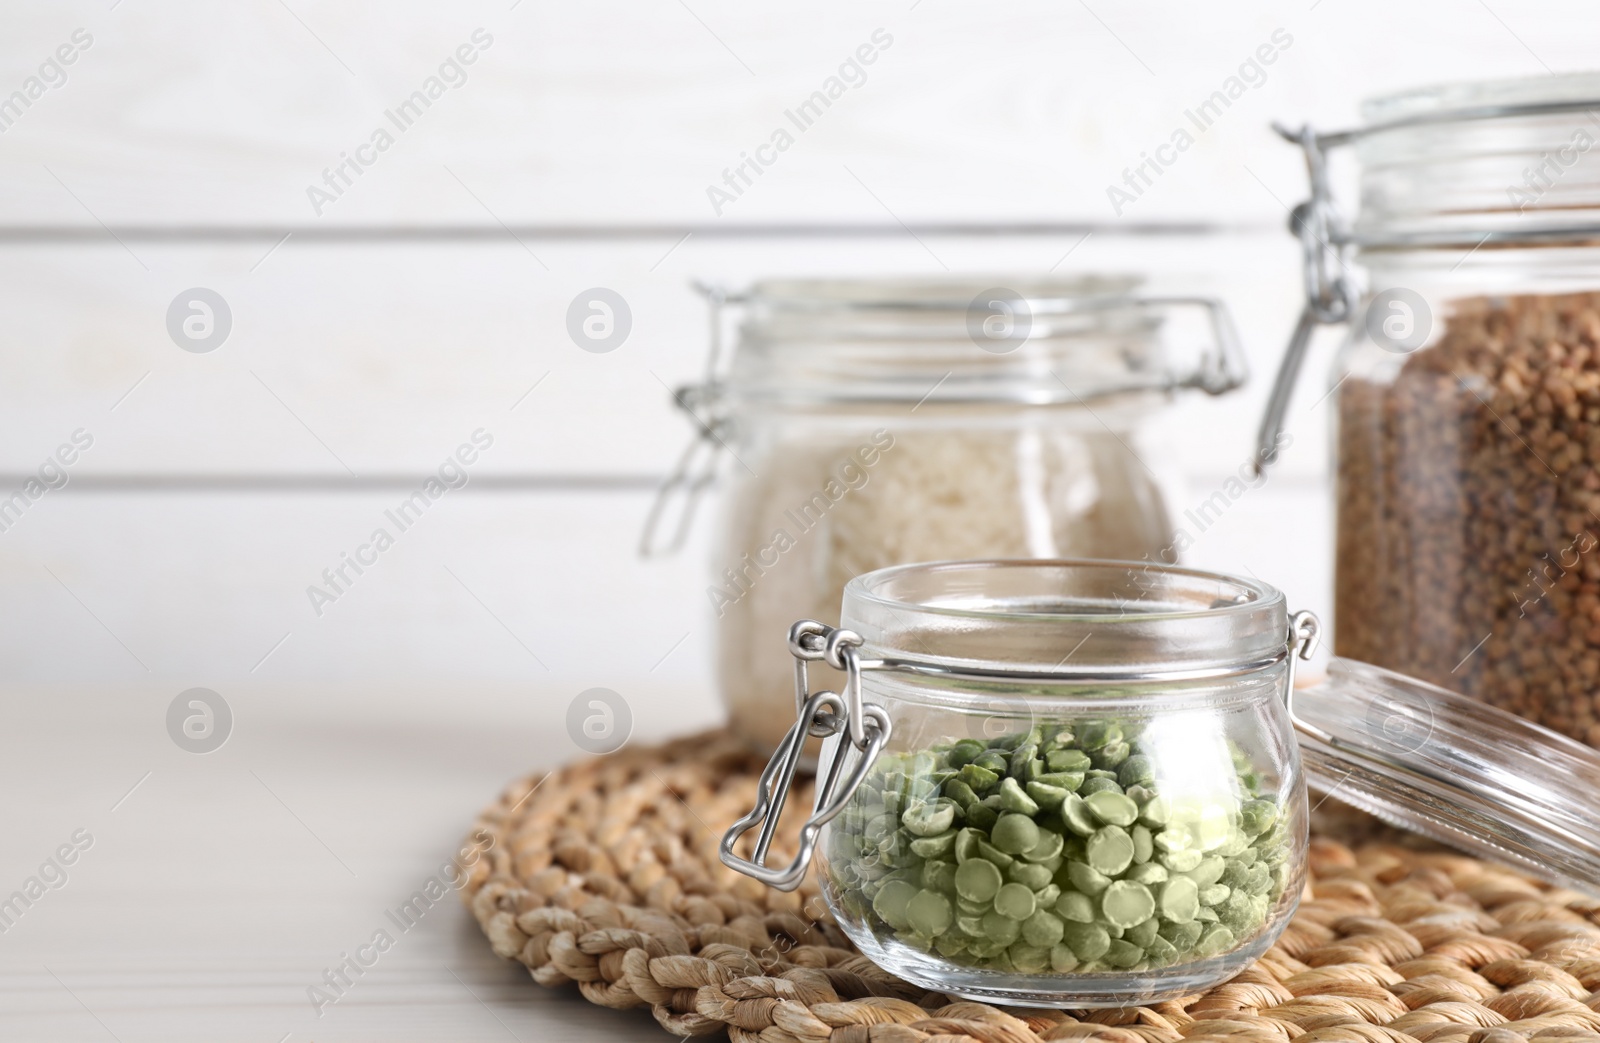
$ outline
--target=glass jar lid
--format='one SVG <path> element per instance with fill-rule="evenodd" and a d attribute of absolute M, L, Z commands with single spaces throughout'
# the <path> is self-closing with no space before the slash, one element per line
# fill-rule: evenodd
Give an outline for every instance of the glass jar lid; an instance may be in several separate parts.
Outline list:
<path fill-rule="evenodd" d="M 1580 73 L 1532 78 L 1452 84 L 1412 90 L 1368 100 L 1362 107 L 1365 126 L 1346 133 L 1361 164 L 1361 204 L 1351 239 L 1364 250 L 1428 246 L 1467 247 L 1591 240 L 1600 232 L 1600 173 L 1584 156 L 1600 143 L 1600 73 Z"/>
<path fill-rule="evenodd" d="M 737 318 L 738 342 L 724 373 L 716 361 L 720 346 L 714 343 L 711 379 L 689 393 L 700 404 L 811 407 L 852 403 L 1072 405 L 1109 396 L 1196 388 L 1217 395 L 1241 385 L 1246 370 L 1231 319 L 1221 302 L 1210 298 L 1153 296 L 1141 292 L 1137 276 L 1107 275 L 1048 279 L 996 276 L 935 279 L 765 280 L 740 293 L 711 290 L 714 336 L 720 336 L 726 318 Z"/>
<path fill-rule="evenodd" d="M 1533 723 L 1439 687 L 1357 661 L 1335 658 L 1324 681 L 1294 693 L 1292 706 L 1304 760 L 1313 788 L 1389 823 L 1488 859 L 1511 865 L 1548 882 L 1600 895 L 1600 752 Z"/>
<path fill-rule="evenodd" d="M 1245 381 L 1248 370 L 1231 314 L 1219 299 L 1195 296 L 1159 296 L 1143 293 L 1137 276 L 983 277 L 765 280 L 740 293 L 713 286 L 697 286 L 709 303 L 711 344 L 704 380 L 675 389 L 674 400 L 698 432 L 657 494 L 639 546 L 647 558 L 682 546 L 700 493 L 709 484 L 739 418 L 890 408 L 910 412 L 926 406 L 925 420 L 942 407 L 1010 406 L 1079 409 L 1102 403 L 1135 417 L 1179 390 L 1196 389 L 1218 396 Z M 730 323 L 738 333 L 736 348 L 725 352 Z"/>

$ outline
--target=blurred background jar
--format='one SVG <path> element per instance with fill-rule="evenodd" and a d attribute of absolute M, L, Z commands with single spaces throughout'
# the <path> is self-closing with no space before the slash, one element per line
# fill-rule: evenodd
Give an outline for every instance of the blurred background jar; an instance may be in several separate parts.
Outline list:
<path fill-rule="evenodd" d="M 940 559 L 1085 557 L 1159 561 L 1177 558 L 1165 470 L 1173 454 L 1152 423 L 1172 396 L 1185 388 L 1220 394 L 1240 385 L 1244 372 L 1230 318 L 1216 300 L 1141 295 L 1136 277 L 1108 277 L 1051 281 L 765 281 L 736 296 L 711 290 L 713 349 L 707 382 L 679 390 L 678 401 L 701 428 L 651 517 L 645 552 L 681 543 L 698 494 L 719 471 L 727 479 L 708 599 L 719 622 L 717 675 L 733 729 L 764 752 L 778 745 L 796 712 L 793 667 L 781 638 L 794 618 L 809 617 L 835 625 L 848 579 L 889 565 Z M 738 339 L 726 367 L 720 361 L 723 330 L 735 325 Z"/>
<path fill-rule="evenodd" d="M 1314 198 L 1295 212 L 1307 258 L 1310 299 L 1299 333 L 1321 322 L 1349 320 L 1349 332 L 1332 375 L 1337 405 L 1336 651 L 1474 696 L 1593 745 L 1600 745 L 1600 362 L 1600 75 L 1586 74 L 1433 88 L 1376 99 L 1364 105 L 1365 126 L 1349 133 L 1290 135 L 1307 149 Z M 1324 168 L 1325 150 L 1349 143 L 1361 165 L 1361 208 L 1348 230 L 1333 209 Z M 1297 335 L 1274 398 L 1281 409 L 1306 339 Z M 1351 247 L 1368 284 L 1355 301 L 1340 254 Z"/>

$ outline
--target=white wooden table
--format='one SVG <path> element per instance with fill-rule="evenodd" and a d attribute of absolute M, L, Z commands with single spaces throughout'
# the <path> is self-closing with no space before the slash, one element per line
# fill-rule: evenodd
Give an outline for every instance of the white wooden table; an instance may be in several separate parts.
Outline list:
<path fill-rule="evenodd" d="M 0 689 L 0 839 L 0 1040 L 141 1041 L 526 1040 L 663 1039 L 648 1013 L 601 1011 L 570 992 L 550 992 L 533 984 L 523 967 L 496 959 L 454 893 L 403 932 L 388 916 L 453 854 L 478 810 L 515 775 L 580 756 L 563 723 L 570 692 L 480 684 L 430 689 L 230 686 L 224 695 L 236 717 L 227 743 L 206 756 L 183 751 L 166 733 L 166 707 L 183 685 L 143 684 Z M 633 695 L 634 741 L 708 727 L 719 715 L 709 696 L 664 690 Z M 395 944 L 319 1015 L 307 991 L 382 928 Z M 32 876 L 59 877 L 40 866 L 76 834 L 80 849 L 60 882 L 15 916 L 2 903 Z"/>

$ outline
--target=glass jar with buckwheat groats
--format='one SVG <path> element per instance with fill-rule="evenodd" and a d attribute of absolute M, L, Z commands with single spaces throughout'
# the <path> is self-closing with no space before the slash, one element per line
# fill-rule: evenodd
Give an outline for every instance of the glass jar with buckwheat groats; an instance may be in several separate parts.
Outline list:
<path fill-rule="evenodd" d="M 1592 746 L 1600 746 L 1600 293 L 1600 169 L 1592 151 L 1600 132 L 1590 114 L 1600 103 L 1600 74 L 1586 73 L 1426 87 L 1368 100 L 1360 127 L 1329 132 L 1295 131 L 1313 172 L 1312 194 L 1294 226 L 1305 248 L 1307 303 L 1299 329 L 1344 320 L 1351 328 L 1325 396 L 1336 419 L 1337 545 L 1334 638 L 1338 652 L 1475 698 Z M 1360 211 L 1347 223 L 1322 171 L 1344 145 L 1360 163 Z M 1296 334 L 1279 381 L 1291 379 L 1310 339 Z M 1282 385 L 1270 398 L 1281 407 L 1291 399 Z"/>

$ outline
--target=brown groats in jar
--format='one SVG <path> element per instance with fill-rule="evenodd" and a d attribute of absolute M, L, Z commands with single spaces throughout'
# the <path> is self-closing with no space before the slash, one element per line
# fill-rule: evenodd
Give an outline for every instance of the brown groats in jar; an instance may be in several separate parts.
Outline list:
<path fill-rule="evenodd" d="M 1471 695 L 1592 745 L 1600 746 L 1600 435 L 1600 293 L 1466 298 L 1449 303 L 1446 326 L 1437 342 L 1402 360 L 1389 379 L 1353 374 L 1339 389 L 1337 651 Z"/>

